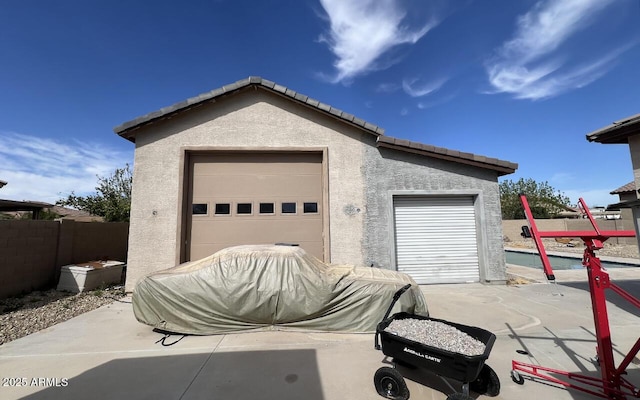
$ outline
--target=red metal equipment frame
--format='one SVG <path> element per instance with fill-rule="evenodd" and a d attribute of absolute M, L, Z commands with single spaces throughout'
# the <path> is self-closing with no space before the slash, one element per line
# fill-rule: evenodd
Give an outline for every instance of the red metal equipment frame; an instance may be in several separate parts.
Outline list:
<path fill-rule="evenodd" d="M 556 280 L 541 238 L 573 237 L 581 239 L 586 245 L 582 262 L 588 273 L 588 280 L 597 341 L 597 358 L 601 371 L 601 379 L 520 362 L 512 360 L 512 379 L 521 384 L 525 382 L 516 370 L 535 377 L 602 398 L 615 400 L 626 399 L 630 396 L 640 399 L 640 388 L 636 387 L 623 377 L 628 366 L 640 350 L 640 337 L 634 344 L 619 366 L 615 366 L 607 308 L 605 290 L 609 288 L 636 307 L 640 308 L 639 300 L 610 281 L 608 272 L 601 266 L 600 259 L 595 255 L 595 251 L 602 248 L 605 241 L 611 237 L 635 237 L 635 231 L 601 231 L 583 199 L 579 198 L 579 206 L 593 226 L 594 231 L 548 231 L 542 232 L 537 229 L 532 213 L 525 195 L 521 194 L 520 197 L 529 226 L 531 235 L 534 240 L 543 264 L 543 268 L 548 280 Z M 563 376 L 580 384 L 578 385 L 549 375 L 549 373 Z"/>

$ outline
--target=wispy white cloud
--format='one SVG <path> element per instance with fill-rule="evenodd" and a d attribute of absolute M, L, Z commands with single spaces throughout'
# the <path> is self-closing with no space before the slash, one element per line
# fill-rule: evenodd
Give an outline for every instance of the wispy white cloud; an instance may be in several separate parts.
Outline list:
<path fill-rule="evenodd" d="M 420 97 L 428 95 L 440 89 L 446 81 L 446 79 L 439 79 L 424 83 L 424 82 L 417 78 L 411 79 L 404 79 L 402 83 L 402 87 L 405 93 L 412 97 Z"/>
<path fill-rule="evenodd" d="M 503 57 L 510 59 L 518 59 L 523 63 L 528 63 L 555 50 L 572 35 L 588 26 L 593 20 L 596 14 L 611 4 L 615 0 L 546 0 L 536 3 L 532 10 L 517 19 L 517 31 L 515 37 L 504 44 L 501 50 Z"/>
<path fill-rule="evenodd" d="M 390 66 L 377 64 L 379 57 L 392 48 L 402 44 L 414 44 L 439 23 L 435 18 L 428 21 L 421 26 L 412 28 L 403 23 L 407 13 L 397 0 L 319 0 L 327 15 L 330 27 L 328 32 L 320 36 L 320 41 L 326 43 L 337 59 L 334 63 L 336 75 L 328 79 L 334 83 L 345 81 L 367 72 Z"/>
<path fill-rule="evenodd" d="M 19 200 L 28 200 L 49 202 L 53 203 L 74 191 L 78 194 L 87 194 L 95 191 L 97 175 L 107 177 L 117 168 L 122 168 L 127 163 L 132 164 L 132 153 L 116 150 L 93 143 L 76 141 L 72 143 L 9 132 L 0 132 L 0 158 L 4 159 L 0 167 L 0 178 L 9 183 L 0 190 L 0 198 Z"/>
<path fill-rule="evenodd" d="M 613 66 L 620 55 L 635 44 L 622 46 L 597 59 L 574 66 L 569 67 L 567 58 L 557 54 L 557 50 L 580 31 L 587 28 L 601 11 L 614 2 L 614 0 L 544 0 L 539 2 L 528 12 L 518 18 L 516 31 L 514 37 L 503 44 L 497 51 L 495 56 L 485 64 L 489 81 L 493 88 L 489 93 L 511 93 L 515 98 L 536 100 L 552 97 L 573 89 L 584 87 L 606 74 Z"/>
<path fill-rule="evenodd" d="M 379 93 L 391 93 L 396 91 L 400 89 L 401 87 L 402 86 L 396 83 L 381 83 L 376 87 L 375 91 Z"/>
<path fill-rule="evenodd" d="M 430 101 L 424 101 L 418 102 L 417 107 L 418 109 L 422 109 L 422 110 L 437 106 L 448 102 L 452 100 L 456 97 L 458 93 L 456 91 L 455 93 L 451 93 L 443 97 Z"/>
<path fill-rule="evenodd" d="M 401 117 L 402 116 L 405 116 L 409 114 L 409 110 L 406 108 L 402 108 L 400 112 Z"/>

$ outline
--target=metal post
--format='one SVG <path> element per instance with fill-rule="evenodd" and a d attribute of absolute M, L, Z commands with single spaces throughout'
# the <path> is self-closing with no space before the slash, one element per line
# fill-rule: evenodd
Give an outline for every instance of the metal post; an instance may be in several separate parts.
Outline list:
<path fill-rule="evenodd" d="M 542 262 L 544 271 L 546 276 L 548 280 L 552 281 L 556 280 L 550 263 L 548 258 L 539 232 L 535 223 L 535 219 L 534 218 L 526 197 L 524 194 L 520 194 L 520 199 L 524 210 L 525 216 L 529 225 L 531 233 L 535 243 Z"/>
<path fill-rule="evenodd" d="M 597 348 L 598 360 L 601 370 L 601 374 L 604 385 L 603 389 L 608 398 L 615 398 L 613 390 L 620 387 L 620 381 L 619 376 L 615 372 L 615 367 L 613 355 L 610 329 L 608 315 L 605 290 L 609 287 L 609 276 L 607 272 L 602 270 L 600 260 L 596 257 L 591 247 L 588 247 L 589 258 L 585 260 L 587 264 L 589 286 L 591 295 L 592 310 L 594 318 L 597 342 Z"/>
<path fill-rule="evenodd" d="M 611 335 L 606 302 L 606 289 L 611 289 L 635 306 L 640 307 L 640 301 L 611 282 L 607 271 L 603 269 L 600 261 L 594 251 L 603 248 L 603 243 L 610 237 L 634 237 L 636 232 L 628 231 L 601 231 L 583 199 L 579 199 L 579 205 L 591 223 L 593 231 L 553 231 L 539 232 L 525 195 L 520 194 L 520 198 L 529 224 L 531 233 L 539 252 L 548 279 L 555 279 L 553 271 L 542 242 L 542 238 L 565 237 L 576 237 L 581 239 L 585 244 L 583 263 L 587 270 L 592 309 L 596 333 L 598 362 L 600 366 L 602 379 L 596 379 L 586 376 L 523 363 L 512 360 L 512 379 L 518 383 L 523 384 L 523 380 L 518 380 L 517 371 L 521 371 L 536 377 L 601 397 L 615 400 L 627 398 L 627 393 L 640 398 L 640 390 L 626 381 L 622 375 L 626 374 L 626 368 L 640 349 L 640 338 L 625 357 L 620 367 L 616 368 L 613 353 Z M 578 385 L 547 375 L 547 372 L 563 375 L 582 384 Z M 640 211 L 634 209 L 634 218 L 638 230 L 640 222 Z M 602 391 L 598 392 L 587 387 L 592 386 Z"/>

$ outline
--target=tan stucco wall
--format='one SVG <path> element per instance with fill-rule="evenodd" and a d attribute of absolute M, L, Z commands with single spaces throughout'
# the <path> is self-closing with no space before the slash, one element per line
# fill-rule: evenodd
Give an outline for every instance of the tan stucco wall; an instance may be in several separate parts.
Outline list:
<path fill-rule="evenodd" d="M 359 166 L 363 164 L 364 145 L 362 139 L 367 133 L 273 94 L 252 89 L 198 108 L 174 118 L 150 125 L 138 131 L 136 141 L 126 290 L 132 290 L 136 282 L 145 274 L 174 266 L 179 260 L 178 231 L 181 208 L 181 195 L 180 184 L 183 172 L 181 157 L 184 148 L 239 147 L 255 148 L 260 147 L 282 148 L 287 147 L 324 147 L 328 149 L 330 234 L 331 263 L 364 263 L 362 248 L 363 222 L 362 213 L 352 214 L 353 206 L 364 210 L 365 201 L 363 175 Z"/>
<path fill-rule="evenodd" d="M 634 178 L 636 189 L 640 188 L 640 134 L 637 135 L 629 136 L 628 141 L 633 170 L 634 174 Z"/>

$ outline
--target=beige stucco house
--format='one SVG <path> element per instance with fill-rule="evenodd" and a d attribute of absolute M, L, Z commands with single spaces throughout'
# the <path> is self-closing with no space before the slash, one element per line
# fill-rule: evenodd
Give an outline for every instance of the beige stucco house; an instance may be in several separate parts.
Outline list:
<path fill-rule="evenodd" d="M 638 199 L 636 187 L 634 180 L 610 192 L 611 195 L 618 195 L 620 202 L 624 202 L 636 200 Z"/>
<path fill-rule="evenodd" d="M 510 162 L 385 136 L 382 129 L 361 119 L 266 79 L 250 77 L 127 122 L 115 128 L 116 134 L 136 144 L 135 150 L 128 265 L 127 290 L 131 290 L 142 275 L 206 256 L 224 247 L 240 244 L 277 243 L 296 243 L 325 262 L 373 266 L 407 272 L 420 283 L 461 282 L 505 282 L 498 176 L 515 172 L 517 165 Z"/>
<path fill-rule="evenodd" d="M 619 203 L 624 203 L 638 199 L 637 192 L 635 188 L 635 183 L 636 182 L 632 181 L 610 192 L 611 195 L 618 195 Z M 621 212 L 621 218 L 627 220 L 631 221 L 633 217 L 632 216 L 632 212 L 630 208 L 625 207 L 620 210 Z"/>
<path fill-rule="evenodd" d="M 640 201 L 637 197 L 638 189 L 640 189 L 640 114 L 635 115 L 622 119 L 586 135 L 586 139 L 590 142 L 595 142 L 605 144 L 628 144 L 631 158 L 634 177 L 634 182 L 624 186 L 613 192 L 619 192 L 620 202 L 615 204 L 609 205 L 607 209 L 631 209 L 636 233 L 636 238 L 640 238 Z M 628 214 L 623 214 L 623 218 L 628 218 Z"/>

